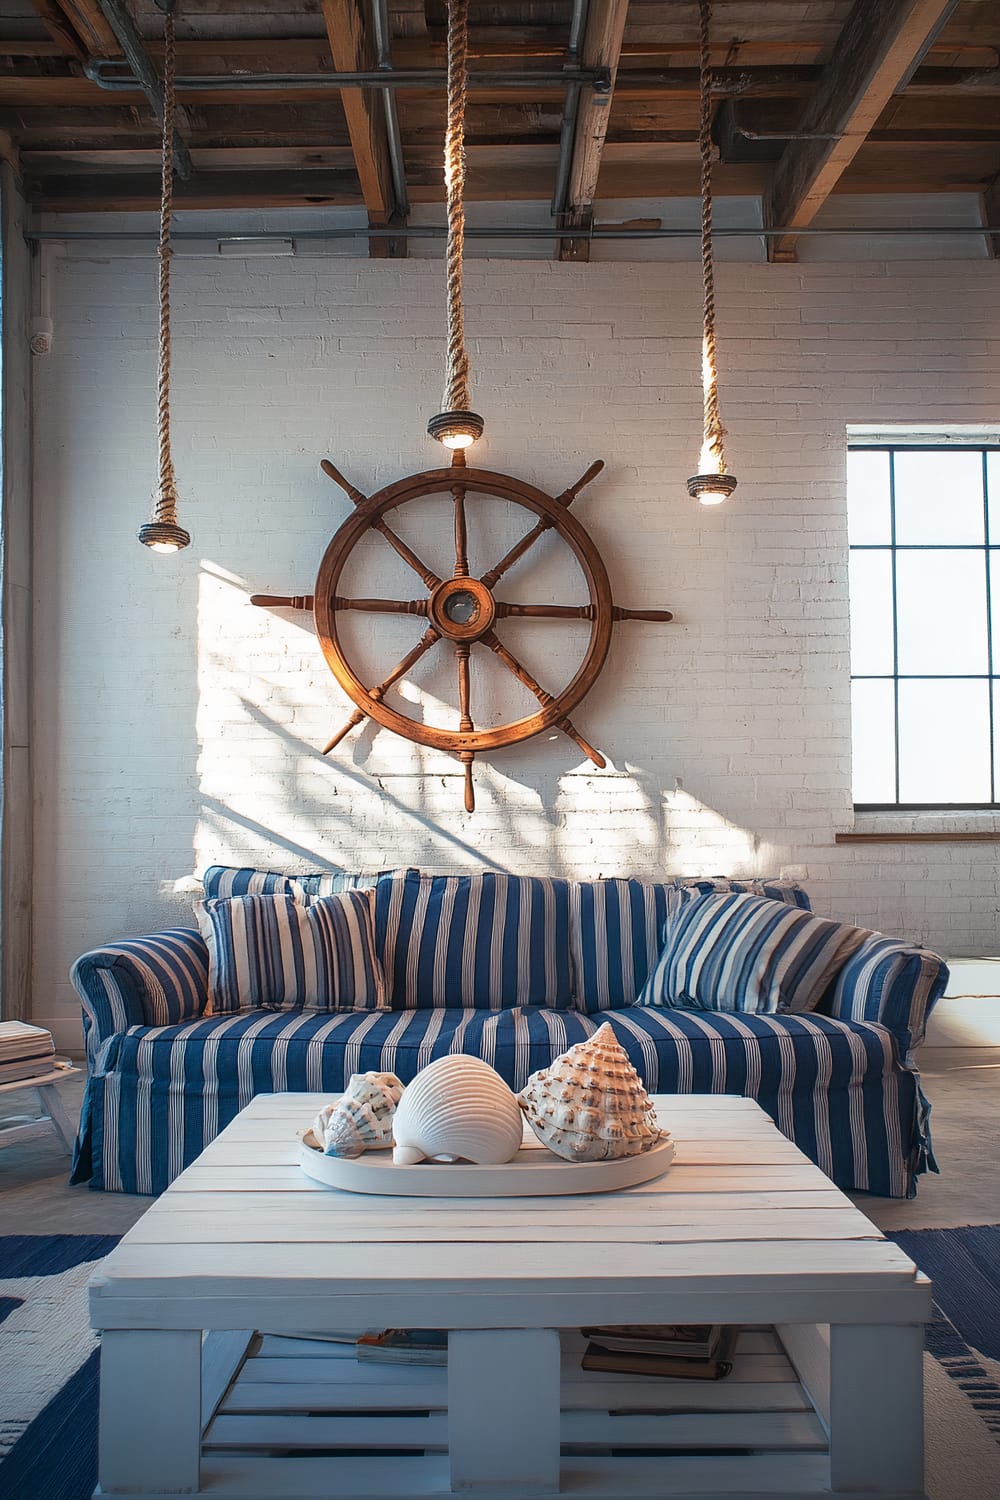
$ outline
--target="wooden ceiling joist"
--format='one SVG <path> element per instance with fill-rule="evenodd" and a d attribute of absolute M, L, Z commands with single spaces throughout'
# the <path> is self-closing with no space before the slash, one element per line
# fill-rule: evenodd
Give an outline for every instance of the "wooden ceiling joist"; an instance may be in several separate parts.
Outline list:
<path fill-rule="evenodd" d="M 402 232 L 406 216 L 406 204 L 394 185 L 388 126 L 382 99 L 371 89 L 347 88 L 341 92 L 341 103 L 346 120 L 362 194 L 371 226 L 381 228 L 398 224 Z M 322 9 L 335 70 L 339 72 L 366 72 L 377 67 L 377 54 L 371 22 L 372 11 L 359 0 L 323 0 Z M 398 239 L 373 238 L 368 242 L 371 258 L 401 258 L 407 254 L 405 233 Z"/>
<path fill-rule="evenodd" d="M 629 0 L 590 0 L 580 59 L 582 67 L 607 69 L 610 75 L 610 90 L 600 93 L 588 87 L 581 92 L 576 119 L 565 204 L 561 206 L 560 227 L 590 230 L 600 170 L 601 160 L 609 125 L 616 77 L 620 60 Z M 557 258 L 561 260 L 589 261 L 589 237 L 566 237 L 558 242 Z"/>
<path fill-rule="evenodd" d="M 799 138 L 789 143 L 776 167 L 764 203 L 764 220 L 766 227 L 798 229 L 810 224 L 855 158 L 896 90 L 910 78 L 933 40 L 957 6 L 957 0 L 857 0 L 844 24 L 818 85 L 798 125 Z M 797 241 L 793 231 L 769 240 L 769 257 L 775 261 L 794 261 Z"/>

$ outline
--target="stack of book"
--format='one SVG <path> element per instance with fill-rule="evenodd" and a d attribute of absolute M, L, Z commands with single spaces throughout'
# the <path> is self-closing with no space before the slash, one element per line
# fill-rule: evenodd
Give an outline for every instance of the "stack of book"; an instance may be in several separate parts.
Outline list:
<path fill-rule="evenodd" d="M 738 1328 L 725 1325 L 617 1325 L 582 1328 L 581 1333 L 590 1341 L 582 1361 L 583 1368 L 590 1370 L 692 1379 L 719 1380 L 730 1373 Z"/>
<path fill-rule="evenodd" d="M 448 1331 L 440 1329 L 387 1329 L 367 1333 L 356 1340 L 356 1356 L 359 1360 L 392 1363 L 443 1366 L 447 1365 Z"/>
<path fill-rule="evenodd" d="M 53 1071 L 55 1064 L 55 1049 L 51 1033 L 46 1029 L 18 1021 L 0 1022 L 0 1084 L 29 1080 Z"/>

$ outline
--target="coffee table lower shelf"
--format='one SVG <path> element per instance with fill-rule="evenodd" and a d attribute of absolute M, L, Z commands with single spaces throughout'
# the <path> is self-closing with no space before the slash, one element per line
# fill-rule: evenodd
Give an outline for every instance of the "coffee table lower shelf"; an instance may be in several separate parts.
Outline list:
<path fill-rule="evenodd" d="M 504 1500 L 545 1493 L 599 1500 L 780 1496 L 783 1500 L 832 1495 L 828 1398 L 821 1389 L 809 1394 L 785 1346 L 787 1341 L 809 1382 L 822 1387 L 821 1368 L 830 1330 L 805 1325 L 781 1329 L 754 1327 L 740 1332 L 732 1375 L 717 1383 L 586 1372 L 579 1365 L 585 1343 L 577 1331 L 517 1330 L 452 1334 L 451 1389 L 448 1369 L 356 1361 L 351 1345 L 279 1335 L 254 1334 L 240 1354 L 242 1334 L 207 1334 L 203 1354 L 203 1417 L 200 1494 L 244 1500 L 404 1500 L 479 1492 Z M 559 1360 L 558 1472 L 552 1471 L 553 1434 L 523 1418 L 525 1393 L 554 1379 Z M 485 1488 L 489 1444 L 496 1444 L 499 1472 L 509 1469 L 511 1450 L 517 1450 L 525 1484 Z M 883 1500 L 922 1500 L 923 1490 L 878 1489 Z M 477 1344 L 490 1358 L 475 1380 Z M 456 1354 L 465 1377 L 456 1382 Z"/>

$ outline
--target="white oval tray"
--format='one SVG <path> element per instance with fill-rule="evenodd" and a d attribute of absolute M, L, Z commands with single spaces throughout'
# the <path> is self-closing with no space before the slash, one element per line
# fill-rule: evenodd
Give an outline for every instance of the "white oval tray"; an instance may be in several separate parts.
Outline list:
<path fill-rule="evenodd" d="M 300 1165 L 308 1177 L 324 1185 L 353 1192 L 399 1196 L 456 1197 L 497 1197 L 550 1196 L 611 1191 L 644 1183 L 664 1174 L 674 1158 L 674 1145 L 669 1136 L 642 1155 L 607 1161 L 574 1164 L 558 1158 L 539 1143 L 526 1141 L 512 1162 L 500 1165 L 425 1162 L 414 1165 L 394 1165 L 391 1150 L 372 1150 L 353 1160 L 328 1156 L 300 1141 Z"/>

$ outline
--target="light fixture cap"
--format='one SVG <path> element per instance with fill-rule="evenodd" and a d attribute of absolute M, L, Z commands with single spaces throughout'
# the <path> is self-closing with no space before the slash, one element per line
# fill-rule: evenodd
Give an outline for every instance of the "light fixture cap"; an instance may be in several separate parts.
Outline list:
<path fill-rule="evenodd" d="M 429 435 L 449 448 L 463 448 L 469 446 L 482 436 L 484 428 L 484 419 L 472 410 L 457 410 L 438 413 L 429 420 L 427 430 Z"/>
<path fill-rule="evenodd" d="M 737 486 L 737 478 L 729 473 L 703 473 L 689 477 L 687 481 L 687 489 L 690 496 L 704 503 L 720 503 L 731 496 Z M 718 498 L 708 499 L 709 494 Z"/>
<path fill-rule="evenodd" d="M 138 532 L 138 538 L 141 543 L 152 550 L 162 552 L 177 551 L 189 545 L 191 538 L 187 531 L 174 523 L 150 522 L 143 525 Z"/>

